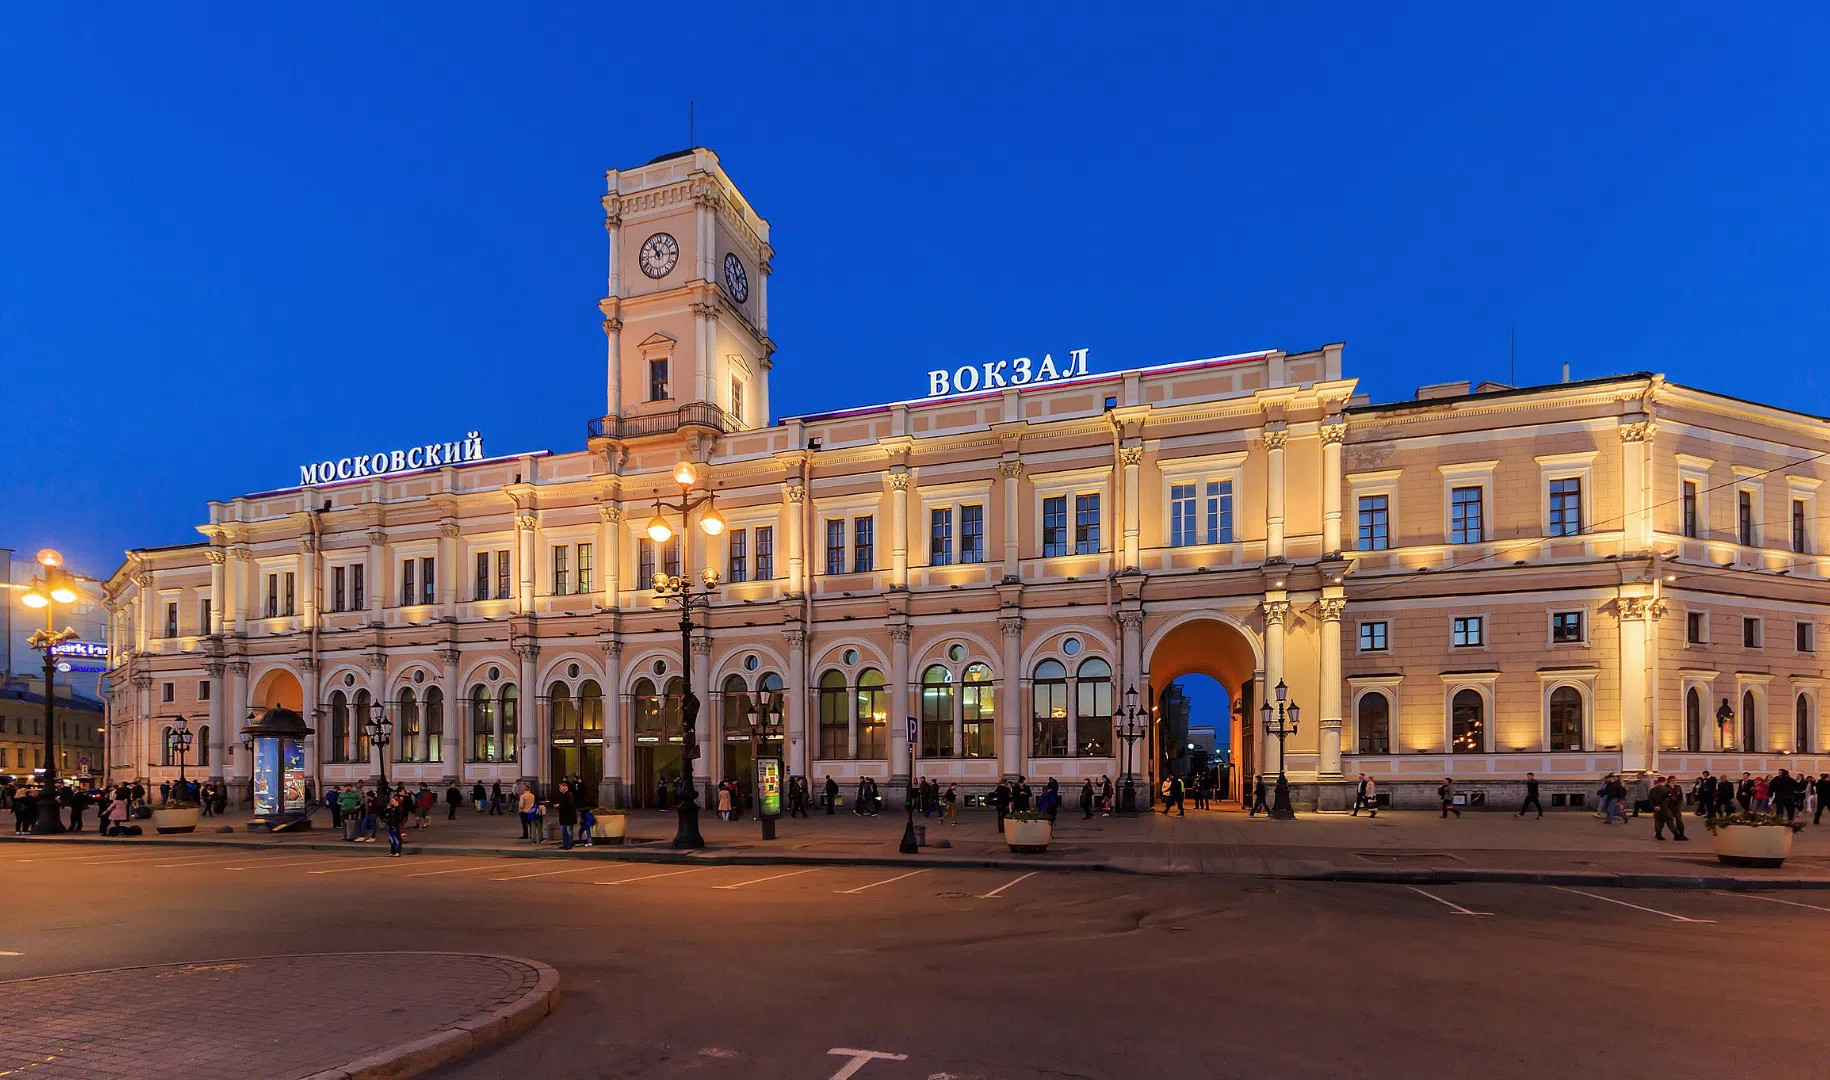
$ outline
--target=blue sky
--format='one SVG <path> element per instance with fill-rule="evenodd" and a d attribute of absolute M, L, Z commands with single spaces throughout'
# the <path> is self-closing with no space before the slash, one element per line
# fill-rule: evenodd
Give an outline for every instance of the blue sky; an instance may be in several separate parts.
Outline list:
<path fill-rule="evenodd" d="M 730 6 L 444 5 L 12 5 L 0 18 L 0 353 L 9 379 L 0 467 L 1 545 L 63 547 L 83 569 L 106 574 L 126 547 L 192 541 L 208 500 L 295 482 L 298 462 L 485 433 L 489 452 L 577 448 L 603 401 L 601 174 L 686 145 L 687 100 L 697 100 L 697 141 L 713 147 L 774 229 L 774 401 L 778 415 L 917 395 L 926 369 L 1089 345 L 1094 370 L 1344 339 L 1349 369 L 1376 398 L 1406 397 L 1419 382 L 1508 377 L 1508 334 L 1517 327 L 1520 381 L 1655 368 L 1681 381 L 1824 413 L 1830 211 L 1824 198 L 1830 85 L 1817 54 L 1828 30 L 1821 6 L 1627 5 L 1202 5 L 1186 8 L 903 5 L 899 12 Z"/>

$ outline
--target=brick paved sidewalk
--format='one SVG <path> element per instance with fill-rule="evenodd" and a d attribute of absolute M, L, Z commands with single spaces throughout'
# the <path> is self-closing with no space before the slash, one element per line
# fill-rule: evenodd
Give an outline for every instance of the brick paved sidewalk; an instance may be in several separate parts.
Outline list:
<path fill-rule="evenodd" d="M 370 1069 L 407 1077 L 519 1032 L 548 1013 L 557 987 L 557 972 L 532 960 L 478 954 L 399 952 L 275 956 L 105 970 L 0 983 L 0 993 L 15 1006 L 0 1014 L 0 1074 L 49 1080 L 136 1080 L 163 1074 L 193 1080 L 361 1076 Z M 379 999 L 369 993 L 336 993 L 326 987 L 408 987 L 411 991 Z"/>

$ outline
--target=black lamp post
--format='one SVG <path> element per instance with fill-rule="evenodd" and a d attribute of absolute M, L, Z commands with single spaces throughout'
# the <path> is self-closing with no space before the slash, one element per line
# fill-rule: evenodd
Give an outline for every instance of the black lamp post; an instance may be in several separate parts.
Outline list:
<path fill-rule="evenodd" d="M 1135 813 L 1135 785 L 1132 775 L 1135 743 L 1146 734 L 1149 724 L 1148 710 L 1137 707 L 1138 693 L 1134 685 L 1126 690 L 1124 707 L 1114 712 L 1114 722 L 1116 734 L 1124 742 L 1125 754 L 1122 772 L 1121 792 L 1119 809 L 1125 813 Z"/>
<path fill-rule="evenodd" d="M 241 738 L 241 743 L 247 756 L 250 781 L 248 788 L 248 800 L 251 806 L 253 799 L 254 785 L 253 781 L 254 763 L 254 746 L 255 736 L 244 728 Z M 250 708 L 246 721 L 246 725 L 252 725 L 255 721 L 254 711 Z"/>
<path fill-rule="evenodd" d="M 39 810 L 33 829 L 33 834 L 54 834 L 64 832 L 57 789 L 54 689 L 57 646 L 78 637 L 75 630 L 67 627 L 60 631 L 54 628 L 54 605 L 70 605 L 78 599 L 71 574 L 62 568 L 62 555 L 55 550 L 47 548 L 38 552 L 36 558 L 43 570 L 27 587 L 21 599 L 26 607 L 45 610 L 45 627 L 29 635 L 28 647 L 43 651 L 44 707 L 43 726 L 44 762 L 37 799 Z"/>
<path fill-rule="evenodd" d="M 181 792 L 188 798 L 188 783 L 186 777 L 186 763 L 189 751 L 193 743 L 194 735 L 188 728 L 187 717 L 180 715 L 175 718 L 172 739 L 173 749 L 178 759 L 179 774 L 178 783 Z"/>
<path fill-rule="evenodd" d="M 693 762 L 698 753 L 696 722 L 701 706 L 692 684 L 692 613 L 695 608 L 708 606 L 718 587 L 718 572 L 708 566 L 696 581 L 689 566 L 690 546 L 683 538 L 681 554 L 681 575 L 657 572 L 654 583 L 655 601 L 679 605 L 680 613 L 682 683 L 682 791 L 677 810 L 677 832 L 672 846 L 677 849 L 703 849 L 704 843 L 698 824 L 698 800 L 693 775 Z M 703 505 L 711 504 L 700 517 L 700 527 L 707 536 L 719 536 L 724 530 L 724 521 L 716 511 L 713 493 L 694 494 L 693 489 L 700 477 L 692 463 L 683 461 L 675 466 L 673 477 L 682 490 L 678 501 L 671 502 L 656 498 L 656 513 L 645 529 L 657 546 L 665 545 L 675 532 L 662 513 L 663 509 L 680 515 L 683 533 L 689 529 L 691 513 Z"/>
<path fill-rule="evenodd" d="M 1718 748 L 1726 747 L 1727 739 L 1726 734 L 1735 718 L 1735 713 L 1725 696 L 1715 714 L 1715 719 L 1718 725 Z"/>
<path fill-rule="evenodd" d="M 762 840 L 776 839 L 775 825 L 778 814 L 767 813 L 763 804 L 760 778 L 763 752 L 771 742 L 779 741 L 782 737 L 782 702 L 779 694 L 775 694 L 773 703 L 765 703 L 760 710 L 753 699 L 745 710 L 752 750 L 753 794 L 760 823 Z M 778 786 L 784 779 L 778 768 L 777 777 Z"/>
<path fill-rule="evenodd" d="M 1260 709 L 1263 731 L 1277 737 L 1279 750 L 1278 772 L 1271 818 L 1290 821 L 1295 815 L 1289 799 L 1289 786 L 1285 770 L 1285 739 L 1298 731 L 1300 708 L 1293 702 L 1286 703 L 1288 690 L 1281 678 L 1274 691 L 1276 703 L 1275 711 L 1270 701 L 1265 702 Z"/>
<path fill-rule="evenodd" d="M 378 701 L 372 708 L 365 730 L 380 760 L 380 773 L 381 785 L 385 789 L 389 786 L 386 765 L 386 748 L 391 742 L 393 723 L 386 715 L 384 706 Z"/>

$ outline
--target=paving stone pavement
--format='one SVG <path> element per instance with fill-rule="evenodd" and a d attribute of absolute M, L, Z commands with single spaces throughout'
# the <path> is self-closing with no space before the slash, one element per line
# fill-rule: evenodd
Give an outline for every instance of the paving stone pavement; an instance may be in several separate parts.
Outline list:
<path fill-rule="evenodd" d="M 558 978 L 551 968 L 533 961 L 482 954 L 386 952 L 270 956 L 95 971 L 0 983 L 0 995 L 15 1006 L 0 1014 L 0 1076 L 14 1080 L 138 1080 L 164 1074 L 195 1080 L 306 1077 L 364 1059 L 386 1059 L 416 1043 L 459 1029 L 460 1054 L 516 1032 L 547 1011 Z M 412 986 L 411 994 L 377 996 L 354 988 Z M 345 994 L 325 991 L 333 986 L 353 989 Z"/>

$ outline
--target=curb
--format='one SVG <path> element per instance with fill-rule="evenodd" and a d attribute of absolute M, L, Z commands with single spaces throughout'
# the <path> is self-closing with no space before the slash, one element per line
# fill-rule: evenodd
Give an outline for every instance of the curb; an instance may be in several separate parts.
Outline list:
<path fill-rule="evenodd" d="M 531 959 L 480 953 L 529 966 L 539 971 L 536 985 L 516 1001 L 458 1020 L 447 1028 L 340 1065 L 309 1074 L 301 1080 L 403 1080 L 456 1061 L 473 1053 L 526 1031 L 551 1012 L 557 1001 L 559 977 L 555 968 Z"/>
<path fill-rule="evenodd" d="M 1312 873 L 1266 874 L 1272 879 L 1359 883 L 1423 884 L 1498 883 L 1568 885 L 1644 889 L 1715 889 L 1731 891 L 1771 890 L 1830 890 L 1830 879 L 1784 878 L 1763 879 L 1720 875 L 1628 874 L 1581 871 L 1533 871 L 1490 869 L 1398 870 L 1340 868 Z"/>

